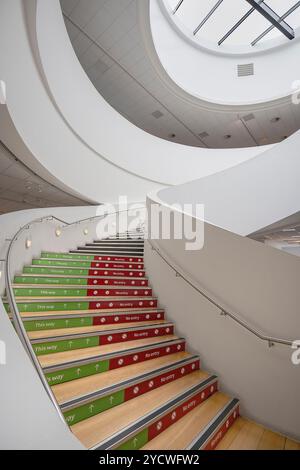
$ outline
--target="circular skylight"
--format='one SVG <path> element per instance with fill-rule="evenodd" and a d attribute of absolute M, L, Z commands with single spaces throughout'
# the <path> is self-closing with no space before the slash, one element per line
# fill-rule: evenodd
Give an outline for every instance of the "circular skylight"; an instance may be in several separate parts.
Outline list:
<path fill-rule="evenodd" d="M 300 1 L 292 0 L 258 0 L 251 2 L 243 0 L 164 0 L 174 21 L 178 24 L 182 25 L 183 29 L 199 43 L 203 42 L 212 44 L 221 49 L 223 45 L 233 47 L 248 46 L 254 49 L 271 40 L 278 39 L 288 42 L 293 36 L 297 37 L 297 30 L 300 25 Z"/>

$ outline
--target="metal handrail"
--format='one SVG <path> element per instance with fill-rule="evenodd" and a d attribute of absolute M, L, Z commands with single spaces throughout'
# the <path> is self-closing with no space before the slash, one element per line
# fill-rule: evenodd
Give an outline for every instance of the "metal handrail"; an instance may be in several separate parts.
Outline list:
<path fill-rule="evenodd" d="M 151 247 L 152 251 L 156 252 L 165 263 L 175 272 L 176 276 L 181 278 L 196 291 L 213 305 L 220 310 L 221 315 L 230 317 L 233 320 L 249 332 L 253 334 L 258 338 L 264 341 L 268 342 L 269 348 L 276 344 L 280 344 L 292 347 L 295 341 L 279 338 L 269 336 L 262 332 L 260 332 L 250 325 L 238 315 L 221 306 L 220 303 L 212 298 L 206 293 L 190 279 L 185 275 L 179 267 L 175 265 L 167 255 L 162 253 L 160 249 L 154 245 L 153 241 L 146 237 L 147 241 Z"/>
<path fill-rule="evenodd" d="M 129 212 L 130 208 L 109 213 L 106 213 L 83 219 L 70 223 L 52 215 L 45 216 L 34 220 L 22 226 L 10 241 L 6 255 L 5 264 L 5 278 L 7 298 L 12 316 L 15 329 L 36 370 L 45 389 L 49 397 L 61 419 L 67 426 L 64 416 L 43 372 L 42 368 L 33 349 L 22 320 L 14 296 L 13 289 L 11 283 L 10 258 L 11 252 L 14 244 L 18 238 L 24 231 L 29 229 L 32 224 L 44 222 L 46 220 L 52 220 L 64 224 L 64 226 L 69 227 L 87 221 L 92 221 L 98 218 L 102 219 L 111 215 L 118 214 L 122 212 Z"/>

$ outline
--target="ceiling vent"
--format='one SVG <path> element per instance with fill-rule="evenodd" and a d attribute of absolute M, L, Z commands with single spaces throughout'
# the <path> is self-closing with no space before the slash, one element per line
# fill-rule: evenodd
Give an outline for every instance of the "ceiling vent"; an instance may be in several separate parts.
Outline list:
<path fill-rule="evenodd" d="M 250 114 L 243 116 L 243 120 L 246 122 L 250 121 L 251 120 L 255 119 L 255 117 L 253 113 L 250 113 Z"/>
<path fill-rule="evenodd" d="M 200 133 L 199 134 L 200 138 L 204 139 L 205 138 L 209 137 L 209 134 L 205 131 Z"/>
<path fill-rule="evenodd" d="M 237 67 L 237 73 L 238 77 L 242 77 L 254 75 L 254 63 L 251 63 L 247 64 L 238 64 Z"/>
<path fill-rule="evenodd" d="M 157 110 L 158 111 L 154 111 L 152 114 L 152 116 L 153 116 L 157 119 L 161 118 L 163 115 L 163 113 L 161 111 Z"/>
<path fill-rule="evenodd" d="M 94 64 L 94 65 L 91 69 L 99 75 L 105 73 L 109 68 L 109 66 L 104 62 L 100 59 Z"/>

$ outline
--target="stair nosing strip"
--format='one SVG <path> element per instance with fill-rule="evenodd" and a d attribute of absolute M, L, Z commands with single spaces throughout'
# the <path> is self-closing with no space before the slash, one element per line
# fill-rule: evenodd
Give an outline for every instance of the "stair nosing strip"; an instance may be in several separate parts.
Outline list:
<path fill-rule="evenodd" d="M 118 301 L 125 301 L 125 300 L 129 301 L 136 300 L 141 301 L 158 300 L 158 297 L 148 296 L 141 297 L 135 296 L 137 297 L 121 296 L 113 297 L 105 296 L 107 297 L 99 296 L 65 297 L 42 297 L 38 298 L 28 299 L 28 297 L 18 297 L 14 296 L 18 303 L 29 303 L 27 304 L 36 303 L 44 303 L 42 302 L 51 303 L 71 303 L 98 302 L 102 302 L 106 300 L 111 302 Z M 6 304 L 8 301 L 5 296 L 3 300 Z"/>
<path fill-rule="evenodd" d="M 237 398 L 233 398 L 223 407 L 192 441 L 187 448 L 187 450 L 199 450 L 204 447 L 209 440 L 212 435 L 225 423 L 227 419 L 229 414 L 239 405 L 239 401 Z"/>
<path fill-rule="evenodd" d="M 110 329 L 93 333 L 94 332 L 81 333 L 70 335 L 54 336 L 50 336 L 45 338 L 37 339 L 32 339 L 30 340 L 32 344 L 39 344 L 56 341 L 60 341 L 76 339 L 89 337 L 110 335 L 127 332 L 143 329 L 144 330 L 159 328 L 164 328 L 169 327 L 175 324 L 168 322 L 166 323 L 156 323 L 149 325 L 144 325 L 132 327 L 123 328 L 119 329 Z M 111 325 L 106 325 L 109 326 Z"/>
<path fill-rule="evenodd" d="M 146 380 L 150 380 L 156 376 L 162 373 L 166 373 L 184 365 L 187 365 L 201 358 L 197 355 L 193 355 L 184 359 L 178 360 L 172 363 L 150 371 L 146 373 L 132 377 L 131 378 L 110 386 L 104 389 L 98 390 L 71 400 L 68 402 L 64 402 L 59 404 L 63 412 L 65 412 L 77 407 L 88 403 L 93 400 L 97 399 L 124 389 Z"/>
<path fill-rule="evenodd" d="M 37 275 L 33 273 L 24 273 L 20 274 L 16 274 L 15 277 L 34 277 L 32 278 L 41 277 L 54 278 L 62 276 L 61 278 L 87 279 L 102 279 L 123 280 L 131 280 L 135 279 L 140 280 L 147 280 L 149 281 L 148 277 L 141 277 L 135 278 L 127 276 L 122 277 L 118 276 L 87 276 L 85 277 L 81 275 L 82 276 L 66 275 L 68 274 L 63 275 L 55 274 L 37 274 Z"/>
<path fill-rule="evenodd" d="M 178 407 L 188 399 L 208 386 L 218 380 L 217 376 L 211 375 L 199 383 L 190 387 L 183 392 L 151 411 L 140 419 L 123 428 L 118 432 L 106 439 L 91 447 L 90 450 L 108 450 L 120 445 L 128 440 L 133 436 L 140 432 L 144 429 L 148 427 L 154 422 L 167 413 L 171 411 L 174 407 Z"/>
<path fill-rule="evenodd" d="M 87 267 L 69 266 L 65 266 L 45 265 L 30 265 L 24 267 L 29 268 L 36 268 L 57 269 L 73 269 L 82 270 L 86 269 L 90 270 L 94 270 L 115 271 L 125 271 L 138 272 L 142 272 L 146 270 L 144 268 L 138 269 L 128 269 L 127 267 L 123 268 L 105 268 Z"/>
<path fill-rule="evenodd" d="M 83 366 L 95 362 L 109 360 L 117 357 L 121 354 L 123 356 L 127 356 L 139 352 L 150 351 L 158 347 L 166 345 L 166 347 L 169 345 L 177 344 L 187 341 L 183 338 L 178 338 L 178 339 L 163 341 L 159 341 L 156 343 L 152 343 L 147 346 L 138 346 L 134 348 L 127 349 L 108 354 L 92 356 L 87 358 L 72 361 L 46 367 L 42 367 L 45 374 L 58 371 L 67 368 L 72 367 Z"/>

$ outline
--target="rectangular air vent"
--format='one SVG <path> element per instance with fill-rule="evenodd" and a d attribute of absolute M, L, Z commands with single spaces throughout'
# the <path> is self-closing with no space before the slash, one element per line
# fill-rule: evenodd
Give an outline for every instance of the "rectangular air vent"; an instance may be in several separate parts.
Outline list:
<path fill-rule="evenodd" d="M 204 139 L 205 138 L 209 136 L 209 134 L 205 131 L 200 133 L 199 134 L 200 138 Z"/>
<path fill-rule="evenodd" d="M 163 115 L 163 113 L 158 110 L 156 112 L 155 110 L 152 114 L 152 116 L 153 116 L 157 119 L 161 118 Z"/>
<path fill-rule="evenodd" d="M 250 121 L 251 120 L 255 119 L 255 117 L 253 113 L 250 113 L 250 114 L 243 116 L 243 120 L 246 122 Z"/>
<path fill-rule="evenodd" d="M 254 63 L 251 63 L 247 64 L 238 64 L 237 67 L 237 71 L 238 77 L 241 77 L 254 75 Z"/>

